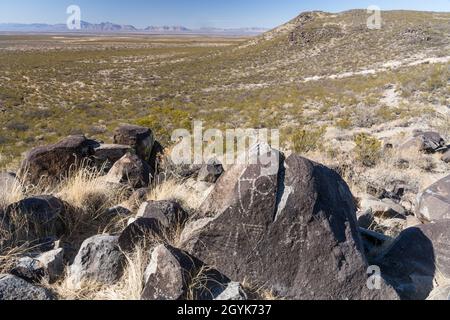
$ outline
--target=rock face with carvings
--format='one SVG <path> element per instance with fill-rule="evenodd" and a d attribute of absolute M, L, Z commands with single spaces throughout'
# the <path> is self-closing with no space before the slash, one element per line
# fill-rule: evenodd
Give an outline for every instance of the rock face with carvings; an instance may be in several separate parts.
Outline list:
<path fill-rule="evenodd" d="M 434 221 L 446 219 L 450 219 L 450 176 L 447 176 L 429 187 L 421 194 L 418 197 L 418 201 L 416 211 L 416 215 L 423 220 Z"/>
<path fill-rule="evenodd" d="M 383 283 L 382 290 L 369 290 L 367 286 L 367 264 L 364 256 L 362 243 L 357 229 L 355 205 L 349 188 L 337 173 L 321 165 L 312 162 L 294 154 L 285 160 L 281 154 L 275 160 L 246 165 L 236 165 L 225 173 L 218 181 L 215 189 L 203 205 L 203 218 L 187 226 L 182 236 L 183 248 L 206 263 L 217 267 L 219 271 L 240 282 L 246 280 L 256 284 L 264 285 L 280 296 L 292 299 L 398 299 L 392 288 Z M 267 158 L 267 152 L 276 152 L 263 145 L 258 145 L 249 153 L 259 159 Z"/>

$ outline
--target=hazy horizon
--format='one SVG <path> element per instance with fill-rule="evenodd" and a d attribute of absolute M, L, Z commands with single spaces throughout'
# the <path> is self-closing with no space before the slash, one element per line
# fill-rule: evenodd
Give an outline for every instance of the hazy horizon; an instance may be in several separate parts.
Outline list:
<path fill-rule="evenodd" d="M 339 3 L 330 0 L 314 1 L 309 0 L 305 1 L 284 0 L 283 2 L 272 0 L 253 0 L 241 1 L 233 0 L 212 3 L 206 0 L 194 0 L 190 1 L 174 0 L 170 1 L 156 0 L 149 1 L 139 0 L 132 0 L 125 2 L 117 0 L 113 1 L 100 0 L 96 1 L 79 0 L 75 1 L 66 1 L 44 0 L 39 2 L 28 0 L 0 0 L 0 23 L 9 23 L 30 24 L 34 23 L 53 24 L 65 23 L 68 16 L 66 10 L 69 5 L 78 5 L 81 9 L 81 17 L 83 21 L 94 23 L 109 22 L 124 25 L 132 25 L 138 28 L 144 28 L 151 25 L 178 25 L 193 29 L 204 28 L 248 28 L 252 27 L 267 28 L 273 28 L 293 18 L 302 12 L 316 10 L 332 12 L 366 8 L 371 5 L 379 6 L 383 10 L 394 10 L 443 11 L 450 12 L 450 0 L 437 0 L 430 2 L 415 0 L 408 1 L 402 0 L 391 3 L 391 1 L 347 1 Z"/>

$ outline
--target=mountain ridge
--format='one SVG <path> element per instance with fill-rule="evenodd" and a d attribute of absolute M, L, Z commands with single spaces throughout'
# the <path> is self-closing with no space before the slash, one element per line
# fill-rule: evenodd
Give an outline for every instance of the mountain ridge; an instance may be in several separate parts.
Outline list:
<path fill-rule="evenodd" d="M 81 30 L 69 30 L 65 24 L 57 24 L 35 23 L 26 24 L 22 23 L 0 23 L 0 32 L 54 32 L 67 32 L 83 33 L 90 32 L 113 33 L 172 33 L 176 34 L 181 33 L 220 34 L 236 33 L 237 34 L 259 34 L 265 32 L 270 29 L 257 27 L 235 28 L 224 28 L 204 27 L 196 29 L 192 29 L 181 25 L 169 25 L 157 26 L 153 25 L 143 28 L 138 28 L 132 25 L 123 25 L 110 22 L 92 23 L 81 21 Z"/>

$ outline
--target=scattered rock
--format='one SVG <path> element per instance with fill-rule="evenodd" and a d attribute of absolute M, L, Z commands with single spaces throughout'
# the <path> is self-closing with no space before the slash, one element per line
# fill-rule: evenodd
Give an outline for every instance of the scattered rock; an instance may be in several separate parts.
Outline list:
<path fill-rule="evenodd" d="M 45 274 L 44 266 L 36 259 L 29 257 L 22 257 L 16 262 L 14 266 L 10 271 L 11 274 L 18 277 L 23 279 L 28 282 L 33 283 L 38 283 L 44 278 Z"/>
<path fill-rule="evenodd" d="M 88 281 L 106 284 L 113 284 L 121 278 L 125 260 L 125 256 L 121 251 L 118 244 L 118 237 L 106 235 L 99 235 L 90 238 L 84 241 L 73 263 L 69 269 L 69 281 L 75 286 L 80 286 L 84 281 Z"/>
<path fill-rule="evenodd" d="M 240 283 L 234 282 L 230 282 L 222 293 L 213 300 L 224 301 L 243 301 L 248 300 L 247 294 L 243 288 Z"/>
<path fill-rule="evenodd" d="M 103 170 L 107 172 L 111 169 L 113 165 L 131 150 L 130 146 L 125 145 L 107 144 L 101 144 L 94 149 L 94 153 L 93 157 L 96 167 Z"/>
<path fill-rule="evenodd" d="M 135 189 L 146 187 L 150 184 L 150 168 L 148 164 L 137 156 L 128 153 L 113 165 L 106 177 L 106 181 L 113 183 L 128 185 Z"/>
<path fill-rule="evenodd" d="M 10 300 L 11 301 L 19 301 L 42 300 L 54 300 L 54 295 L 48 290 L 44 288 L 37 286 L 33 285 L 22 279 L 13 275 L 6 274 L 2 274 L 0 277 L 0 301 Z"/>
<path fill-rule="evenodd" d="M 446 147 L 445 140 L 441 137 L 439 133 L 433 132 L 416 132 L 413 137 L 400 146 L 400 150 L 404 151 L 407 150 L 413 149 L 424 152 L 430 153 L 434 153 Z"/>
<path fill-rule="evenodd" d="M 216 212 L 203 223 L 196 222 L 198 229 L 187 227 L 182 238 L 184 242 L 182 247 L 209 265 L 214 265 L 223 273 L 240 282 L 247 280 L 253 283 L 263 283 L 278 296 L 293 299 L 398 299 L 397 295 L 392 288 L 384 284 L 382 290 L 370 290 L 366 287 L 367 279 L 367 265 L 360 236 L 358 232 L 353 198 L 347 185 L 334 171 L 293 154 L 276 171 L 265 171 L 262 165 L 236 166 L 227 171 L 218 181 L 214 191 L 203 208 L 215 209 L 208 212 Z"/>
<path fill-rule="evenodd" d="M 125 145 L 130 146 L 134 149 L 138 157 L 145 161 L 149 161 L 150 157 L 155 141 L 152 131 L 148 128 L 138 126 L 130 125 L 121 126 L 115 130 L 114 141 L 115 144 Z"/>
<path fill-rule="evenodd" d="M 361 210 L 365 212 L 371 210 L 374 215 L 385 218 L 399 218 L 403 217 L 404 219 L 406 213 L 404 208 L 390 199 L 386 199 L 380 200 L 368 195 L 361 198 L 360 204 Z"/>
<path fill-rule="evenodd" d="M 377 230 L 382 232 L 386 235 L 394 238 L 400 234 L 406 227 L 407 223 L 406 219 L 403 217 L 401 218 L 380 219 L 377 224 Z"/>
<path fill-rule="evenodd" d="M 54 283 L 63 275 L 64 271 L 64 248 L 59 248 L 54 250 L 46 252 L 38 256 L 36 259 L 43 267 L 45 275 L 48 279 L 49 283 Z"/>
<path fill-rule="evenodd" d="M 450 163 L 450 149 L 446 152 L 445 152 L 442 158 L 442 162 L 443 161 L 447 163 Z"/>
<path fill-rule="evenodd" d="M 164 229 L 158 220 L 150 218 L 138 218 L 132 221 L 131 222 L 120 235 L 118 242 L 121 249 L 127 252 L 131 251 L 138 245 L 142 242 L 152 238 L 161 239 L 165 236 L 163 232 Z"/>
<path fill-rule="evenodd" d="M 160 245 L 153 251 L 150 262 L 146 270 L 145 275 L 146 284 L 142 296 L 142 300 L 178 300 L 187 299 L 189 285 L 194 275 L 200 267 L 200 263 L 195 259 L 191 258 L 189 255 L 168 246 Z"/>
<path fill-rule="evenodd" d="M 185 300 L 189 298 L 197 300 L 211 300 L 219 296 L 224 293 L 230 280 L 221 274 L 216 270 L 206 267 L 201 261 L 185 252 L 167 245 L 160 245 L 153 250 L 150 262 L 146 270 L 145 275 L 146 284 L 142 296 L 142 300 Z"/>
<path fill-rule="evenodd" d="M 417 217 L 410 215 L 412 216 L 407 216 L 406 224 L 406 228 L 414 227 L 417 226 L 422 225 L 422 223 Z"/>
<path fill-rule="evenodd" d="M 450 176 L 447 176 L 429 187 L 423 192 L 418 196 L 417 201 L 416 214 L 419 219 L 423 219 L 429 221 L 433 221 L 446 219 L 450 219 Z"/>
<path fill-rule="evenodd" d="M 207 164 L 203 165 L 198 174 L 198 180 L 201 181 L 211 183 L 216 183 L 219 177 L 223 174 L 224 170 L 224 169 L 221 163 L 216 160 L 211 161 Z"/>
<path fill-rule="evenodd" d="M 137 214 L 137 217 L 147 218 L 151 218 L 157 220 L 163 227 L 168 228 L 176 228 L 181 226 L 185 223 L 188 218 L 188 215 L 178 203 L 173 201 L 149 201 L 142 204 Z"/>
<path fill-rule="evenodd" d="M 131 216 L 132 214 L 132 213 L 129 209 L 124 207 L 120 205 L 116 206 L 109 208 L 105 211 L 105 215 L 113 218 L 114 217 L 124 217 Z"/>
<path fill-rule="evenodd" d="M 26 184 L 38 185 L 40 182 L 53 184 L 58 182 L 69 174 L 70 170 L 73 170 L 82 164 L 87 159 L 94 154 L 94 149 L 98 143 L 78 134 L 77 136 L 70 136 L 53 145 L 42 146 L 32 149 L 26 156 L 21 166 L 19 175 L 24 178 Z"/>
<path fill-rule="evenodd" d="M 407 229 L 400 234 L 390 247 L 385 250 L 377 260 L 381 268 L 383 274 L 396 289 L 399 293 L 402 299 L 423 300 L 427 298 L 433 289 L 434 281 L 439 274 L 447 278 L 450 278 L 450 220 L 444 220 L 438 222 L 419 226 Z"/>
<path fill-rule="evenodd" d="M 142 204 L 142 203 L 146 201 L 148 193 L 149 193 L 150 189 L 148 188 L 141 188 L 136 190 L 131 194 L 131 195 L 127 201 L 128 206 L 133 210 L 131 211 L 137 211 Z"/>
<path fill-rule="evenodd" d="M 369 229 L 371 226 L 375 224 L 375 218 L 373 214 L 372 209 L 369 209 L 363 212 L 358 212 L 357 215 L 358 222 L 358 226 L 365 229 Z"/>
<path fill-rule="evenodd" d="M 27 281 L 33 283 L 39 283 L 45 278 L 51 283 L 55 283 L 64 272 L 64 252 L 62 248 L 46 252 L 34 257 L 30 256 L 20 258 L 15 264 L 10 273 Z"/>
<path fill-rule="evenodd" d="M 20 231 L 27 233 L 28 240 L 33 240 L 36 236 L 62 235 L 65 230 L 64 217 L 70 209 L 69 205 L 61 200 L 53 196 L 43 195 L 24 199 L 7 207 L 5 211 L 5 214 L 8 220 L 14 221 L 15 224 L 21 224 Z"/>

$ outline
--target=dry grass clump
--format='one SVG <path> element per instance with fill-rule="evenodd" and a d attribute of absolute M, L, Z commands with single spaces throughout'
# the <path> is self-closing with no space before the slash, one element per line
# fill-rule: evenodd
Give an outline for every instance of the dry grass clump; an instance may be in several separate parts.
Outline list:
<path fill-rule="evenodd" d="M 125 217 L 106 216 L 107 209 L 117 205 L 125 201 L 128 195 L 128 190 L 124 187 L 107 183 L 102 177 L 102 170 L 98 170 L 90 168 L 82 168 L 69 177 L 56 187 L 54 194 L 62 200 L 68 203 L 73 209 L 70 215 L 66 217 L 66 223 L 68 231 L 67 237 L 82 240 L 86 239 L 86 235 L 93 235 L 117 231 L 122 229 L 126 224 Z"/>
<path fill-rule="evenodd" d="M 150 201 L 159 201 L 170 200 L 177 201 L 183 208 L 195 210 L 199 208 L 202 203 L 204 199 L 204 195 L 202 191 L 194 188 L 190 186 L 188 182 L 184 181 L 168 180 L 154 187 L 150 192 L 146 198 Z"/>
<path fill-rule="evenodd" d="M 281 298 L 277 296 L 273 290 L 269 289 L 265 286 L 259 286 L 255 285 L 244 279 L 244 280 L 241 284 L 243 288 L 247 294 L 249 299 L 252 300 L 257 300 L 272 301 L 281 300 Z"/>
<path fill-rule="evenodd" d="M 80 209 L 89 214 L 95 220 L 106 209 L 119 203 L 126 199 L 126 188 L 108 183 L 102 178 L 103 176 L 102 170 L 98 170 L 89 168 L 83 168 L 70 177 L 61 184 L 60 184 L 55 193 L 59 197 L 73 206 Z"/>
<path fill-rule="evenodd" d="M 74 286 L 67 276 L 67 271 L 63 280 L 53 285 L 45 284 L 48 288 L 54 291 L 60 299 L 69 300 L 112 300 L 116 301 L 121 300 L 140 300 L 143 289 L 145 284 L 144 280 L 145 271 L 149 262 L 151 249 L 146 245 L 136 246 L 136 250 L 131 253 L 125 253 L 126 265 L 121 279 L 115 285 L 108 285 L 91 282 L 85 282 L 78 286 Z"/>
<path fill-rule="evenodd" d="M 24 191 L 22 186 L 20 182 L 16 179 L 12 182 L 13 183 L 7 184 L 6 188 L 0 189 L 0 210 L 4 210 L 7 206 L 11 204 L 19 201 L 24 198 Z"/>

